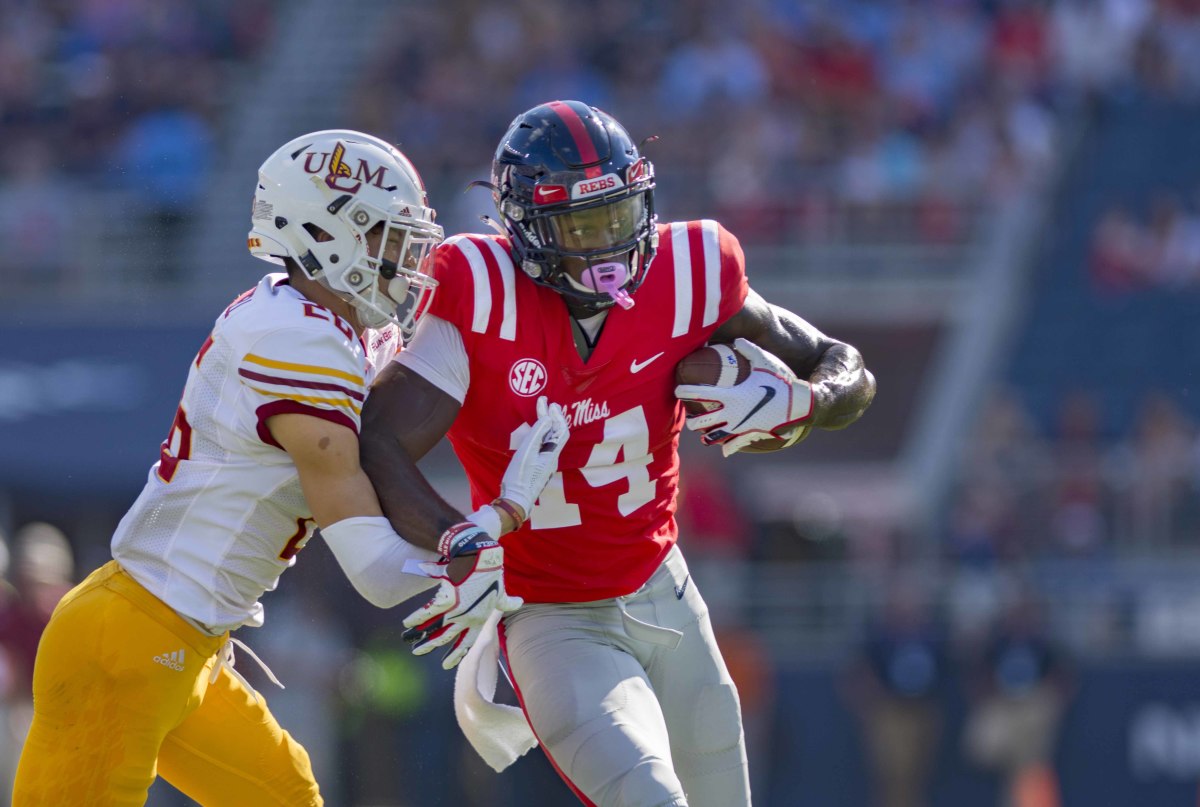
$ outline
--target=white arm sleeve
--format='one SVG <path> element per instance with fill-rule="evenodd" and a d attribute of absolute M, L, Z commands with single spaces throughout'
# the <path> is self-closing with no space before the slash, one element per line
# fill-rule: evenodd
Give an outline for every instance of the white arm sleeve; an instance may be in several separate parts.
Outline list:
<path fill-rule="evenodd" d="M 452 323 L 433 315 L 425 314 L 421 318 L 412 338 L 396 356 L 395 360 L 418 374 L 461 403 L 464 401 L 470 382 L 469 360 L 459 331 Z"/>
<path fill-rule="evenodd" d="M 362 596 L 378 608 L 390 608 L 435 585 L 438 581 L 404 571 L 405 561 L 410 560 L 436 562 L 440 557 L 434 552 L 411 545 L 396 534 L 385 516 L 371 517 L 355 517 L 344 519 L 321 529 L 321 533 L 347 577 Z"/>

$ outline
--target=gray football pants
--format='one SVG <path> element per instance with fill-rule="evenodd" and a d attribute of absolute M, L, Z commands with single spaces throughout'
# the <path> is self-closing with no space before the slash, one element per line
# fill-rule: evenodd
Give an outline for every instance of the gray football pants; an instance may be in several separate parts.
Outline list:
<path fill-rule="evenodd" d="M 510 674 L 532 728 L 555 767 L 585 804 L 613 807 L 740 807 L 751 804 L 747 763 L 738 695 L 715 642 L 706 605 L 690 578 L 682 553 L 675 547 L 641 590 L 625 597 L 578 604 L 530 604 L 505 617 L 502 638 Z"/>

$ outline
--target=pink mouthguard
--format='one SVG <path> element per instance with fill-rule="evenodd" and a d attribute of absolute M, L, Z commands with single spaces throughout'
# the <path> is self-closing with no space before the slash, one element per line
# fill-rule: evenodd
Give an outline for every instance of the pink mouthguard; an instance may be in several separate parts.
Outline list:
<path fill-rule="evenodd" d="M 628 269 L 622 262 L 606 262 L 591 266 L 583 275 L 580 280 L 581 284 L 594 291 L 607 294 L 619 305 L 624 309 L 631 309 L 634 305 L 634 299 L 622 288 L 629 279 Z"/>

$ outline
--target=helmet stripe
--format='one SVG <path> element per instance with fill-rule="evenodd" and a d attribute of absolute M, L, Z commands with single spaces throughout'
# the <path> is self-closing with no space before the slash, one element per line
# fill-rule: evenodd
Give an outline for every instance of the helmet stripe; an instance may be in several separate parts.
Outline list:
<path fill-rule="evenodd" d="M 561 101 L 555 101 L 547 104 L 563 121 L 572 136 L 583 164 L 599 162 L 599 157 L 594 144 L 583 121 L 575 110 L 569 105 Z M 585 175 L 590 178 L 599 175 L 601 171 L 600 167 L 596 166 L 585 170 Z"/>

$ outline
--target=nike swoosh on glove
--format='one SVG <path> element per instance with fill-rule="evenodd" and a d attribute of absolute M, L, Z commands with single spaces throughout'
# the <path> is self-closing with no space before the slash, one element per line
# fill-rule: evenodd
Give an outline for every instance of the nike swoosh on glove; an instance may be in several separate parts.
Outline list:
<path fill-rule="evenodd" d="M 494 610 L 504 613 L 514 611 L 523 605 L 522 598 L 506 594 L 503 578 L 503 548 L 496 546 L 481 550 L 475 557 L 475 565 L 470 573 L 456 585 L 446 575 L 448 560 L 435 564 L 423 564 L 432 578 L 441 578 L 435 597 L 403 620 L 406 630 L 402 635 L 403 640 L 412 644 L 414 655 L 423 655 L 439 647 L 449 647 L 442 661 L 443 668 L 449 670 L 456 666 L 479 637 L 480 631 Z"/>
<path fill-rule="evenodd" d="M 746 339 L 738 338 L 732 347 L 750 361 L 751 371 L 744 381 L 729 387 L 705 385 L 678 385 L 674 392 L 678 399 L 716 405 L 705 412 L 687 416 L 686 423 L 687 429 L 702 431 L 702 442 L 708 445 L 720 444 L 724 456 L 728 457 L 757 440 L 770 437 L 788 440 L 788 446 L 797 441 L 807 430 L 800 425 L 812 415 L 813 395 L 809 382 L 801 379 L 779 359 Z"/>

